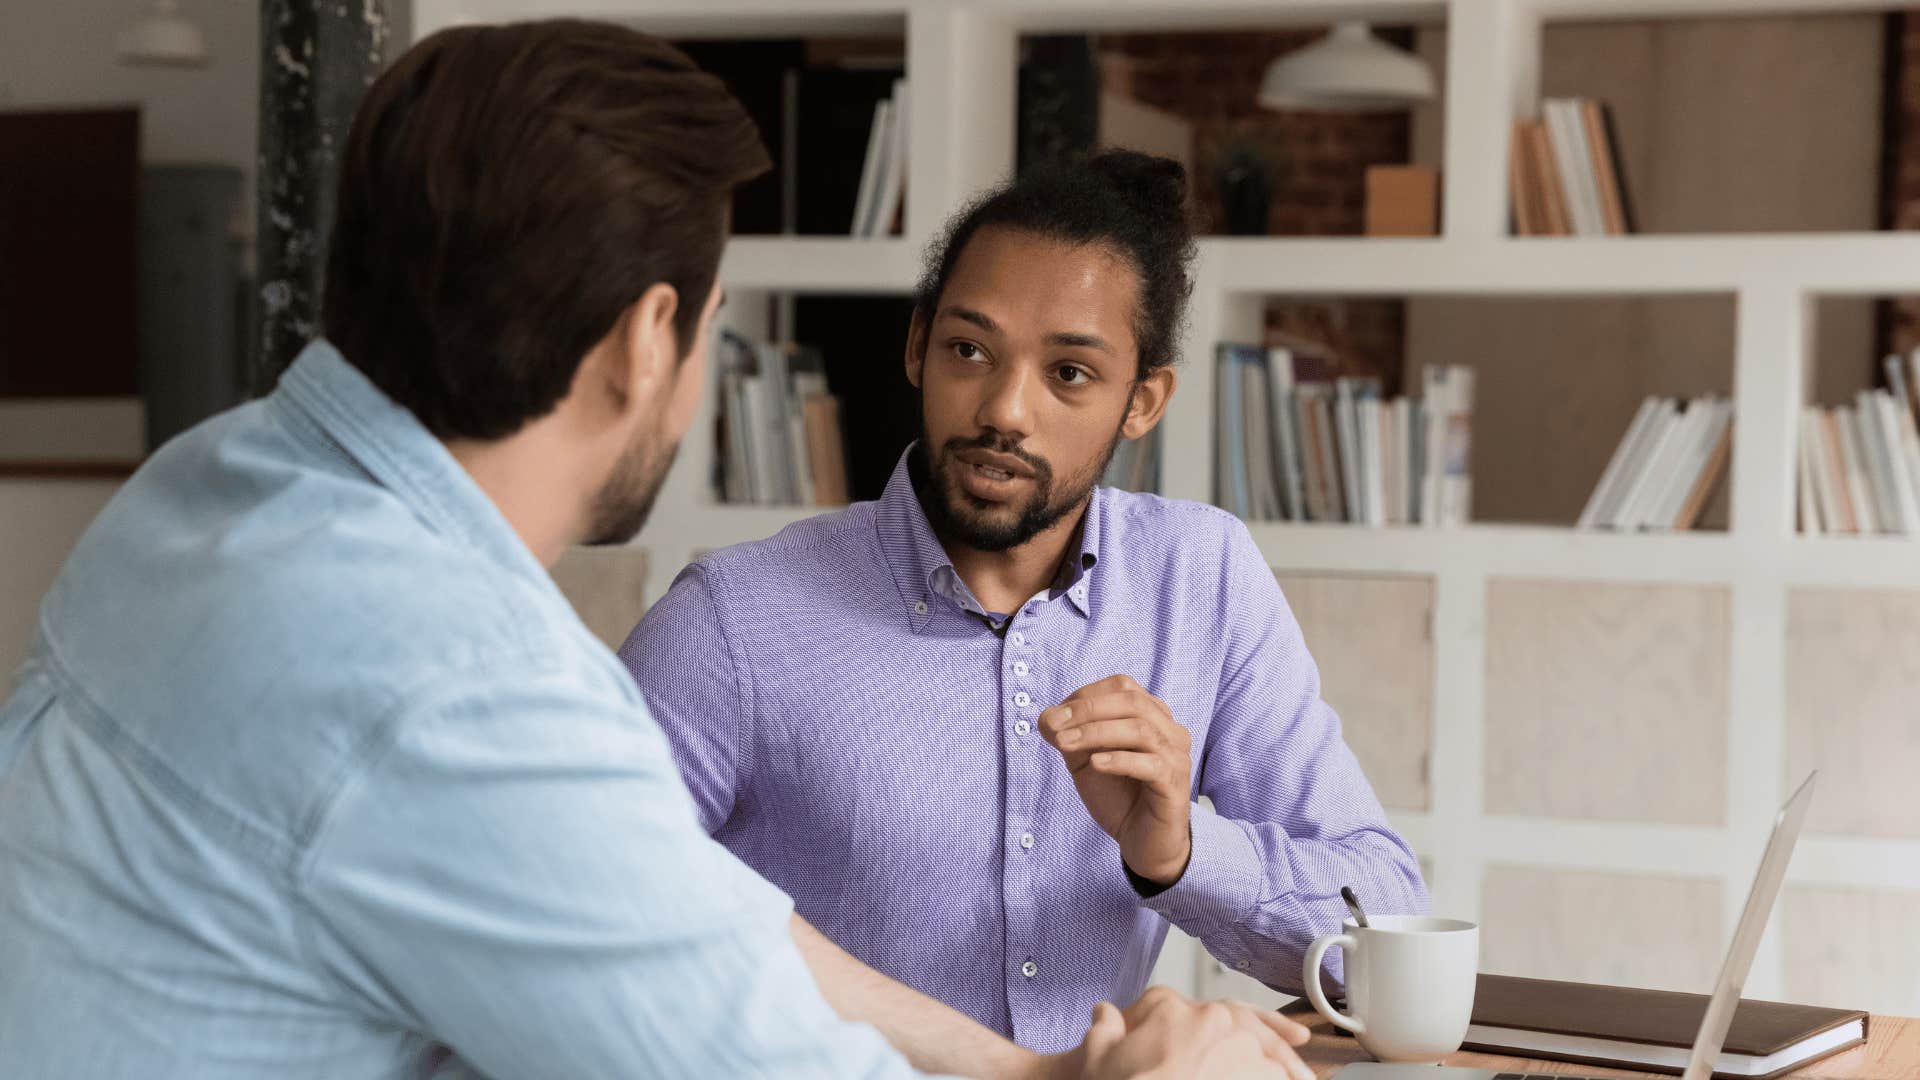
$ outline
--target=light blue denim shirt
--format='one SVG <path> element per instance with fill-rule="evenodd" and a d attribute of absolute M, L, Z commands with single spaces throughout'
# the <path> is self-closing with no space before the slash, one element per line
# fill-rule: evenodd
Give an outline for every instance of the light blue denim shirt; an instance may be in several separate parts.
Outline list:
<path fill-rule="evenodd" d="M 270 396 L 212 420 L 166 446 L 130 481 L 83 537 L 42 607 L 36 642 L 0 714 L 0 1077 L 392 1077 L 473 1071 L 494 1076 L 898 1076 L 909 1069 L 872 1029 L 840 1022 L 821 998 L 787 932 L 791 902 L 706 836 L 633 680 L 585 628 L 498 511 L 438 441 L 323 342 L 312 345 Z"/>

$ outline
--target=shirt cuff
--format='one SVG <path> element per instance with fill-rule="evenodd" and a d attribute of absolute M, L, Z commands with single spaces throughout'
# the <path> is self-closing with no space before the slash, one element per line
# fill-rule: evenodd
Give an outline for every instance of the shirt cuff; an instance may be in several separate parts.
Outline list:
<path fill-rule="evenodd" d="M 1190 812 L 1191 854 L 1182 878 L 1164 890 L 1140 902 L 1194 937 L 1203 937 L 1217 929 L 1237 924 L 1259 903 L 1264 882 L 1262 860 L 1245 824 L 1226 818 L 1196 803 Z"/>

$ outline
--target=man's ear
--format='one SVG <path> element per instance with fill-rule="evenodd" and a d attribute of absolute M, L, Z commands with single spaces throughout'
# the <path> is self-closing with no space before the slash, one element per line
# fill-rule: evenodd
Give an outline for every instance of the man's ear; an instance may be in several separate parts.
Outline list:
<path fill-rule="evenodd" d="M 917 389 L 922 388 L 923 369 L 926 349 L 927 326 L 917 308 L 912 315 L 904 356 L 905 372 L 909 383 Z"/>
<path fill-rule="evenodd" d="M 1175 388 L 1178 377 L 1170 364 L 1155 369 L 1137 382 L 1121 430 L 1123 436 L 1128 439 L 1138 439 L 1150 432 L 1162 418 Z"/>
<path fill-rule="evenodd" d="M 619 412 L 627 413 L 670 392 L 679 366 L 680 356 L 675 323 L 679 300 L 676 289 L 667 283 L 657 283 L 648 288 L 617 320 L 614 332 L 622 347 L 614 351 L 614 361 L 604 373 L 607 381 L 606 389 Z"/>

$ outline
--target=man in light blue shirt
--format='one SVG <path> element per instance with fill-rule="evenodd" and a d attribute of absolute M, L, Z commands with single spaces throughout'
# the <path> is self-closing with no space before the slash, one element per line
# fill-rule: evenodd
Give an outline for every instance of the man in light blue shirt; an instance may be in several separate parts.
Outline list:
<path fill-rule="evenodd" d="M 88 530 L 42 606 L 34 647 L 0 713 L 0 1077 L 40 1077 L 757 1076 L 894 1077 L 918 1068 L 1012 1075 L 1129 1075 L 1151 1068 L 1277 1076 L 1297 1027 L 1163 996 L 1099 1010 L 1083 1047 L 1043 1060 L 859 965 L 791 916 L 791 901 L 703 835 L 662 736 L 624 669 L 577 621 L 544 570 L 570 543 L 623 540 L 640 525 L 695 408 L 730 188 L 766 165 L 751 124 L 721 86 L 657 40 L 611 26 L 558 22 L 451 30 L 420 44 L 369 90 L 346 149 L 328 273 L 324 330 L 267 397 L 201 425 L 157 452 Z"/>

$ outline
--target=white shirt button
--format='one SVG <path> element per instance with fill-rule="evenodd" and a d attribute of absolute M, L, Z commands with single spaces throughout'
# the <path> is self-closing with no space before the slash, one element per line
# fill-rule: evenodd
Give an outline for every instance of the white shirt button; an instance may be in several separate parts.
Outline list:
<path fill-rule="evenodd" d="M 929 611 L 929 605 L 924 601 L 916 601 L 913 606 L 914 613 L 918 615 L 926 615 Z"/>
<path fill-rule="evenodd" d="M 1024 849 L 1030 850 L 1034 847 L 1035 840 L 1034 836 L 1029 832 L 1023 832 L 1019 839 L 1020 846 Z"/>
<path fill-rule="evenodd" d="M 1028 665 L 1023 661 L 1016 661 L 1012 667 L 1013 673 L 1019 677 L 1024 677 L 1029 673 Z"/>
<path fill-rule="evenodd" d="M 1033 960 L 1027 960 L 1021 967 L 1021 971 L 1024 977 L 1031 979 L 1036 976 L 1038 972 L 1038 966 Z"/>
<path fill-rule="evenodd" d="M 1015 694 L 1013 699 L 1016 706 L 1022 708 L 1027 708 L 1030 704 L 1030 697 L 1026 692 L 1022 691 Z"/>
<path fill-rule="evenodd" d="M 1017 735 L 1024 736 L 1029 734 L 1031 730 L 1031 726 L 1027 720 L 1021 719 L 1014 724 L 1014 729 Z"/>
<path fill-rule="evenodd" d="M 1014 645 L 1023 647 L 1027 642 L 1023 633 L 1016 631 L 1011 635 Z"/>

